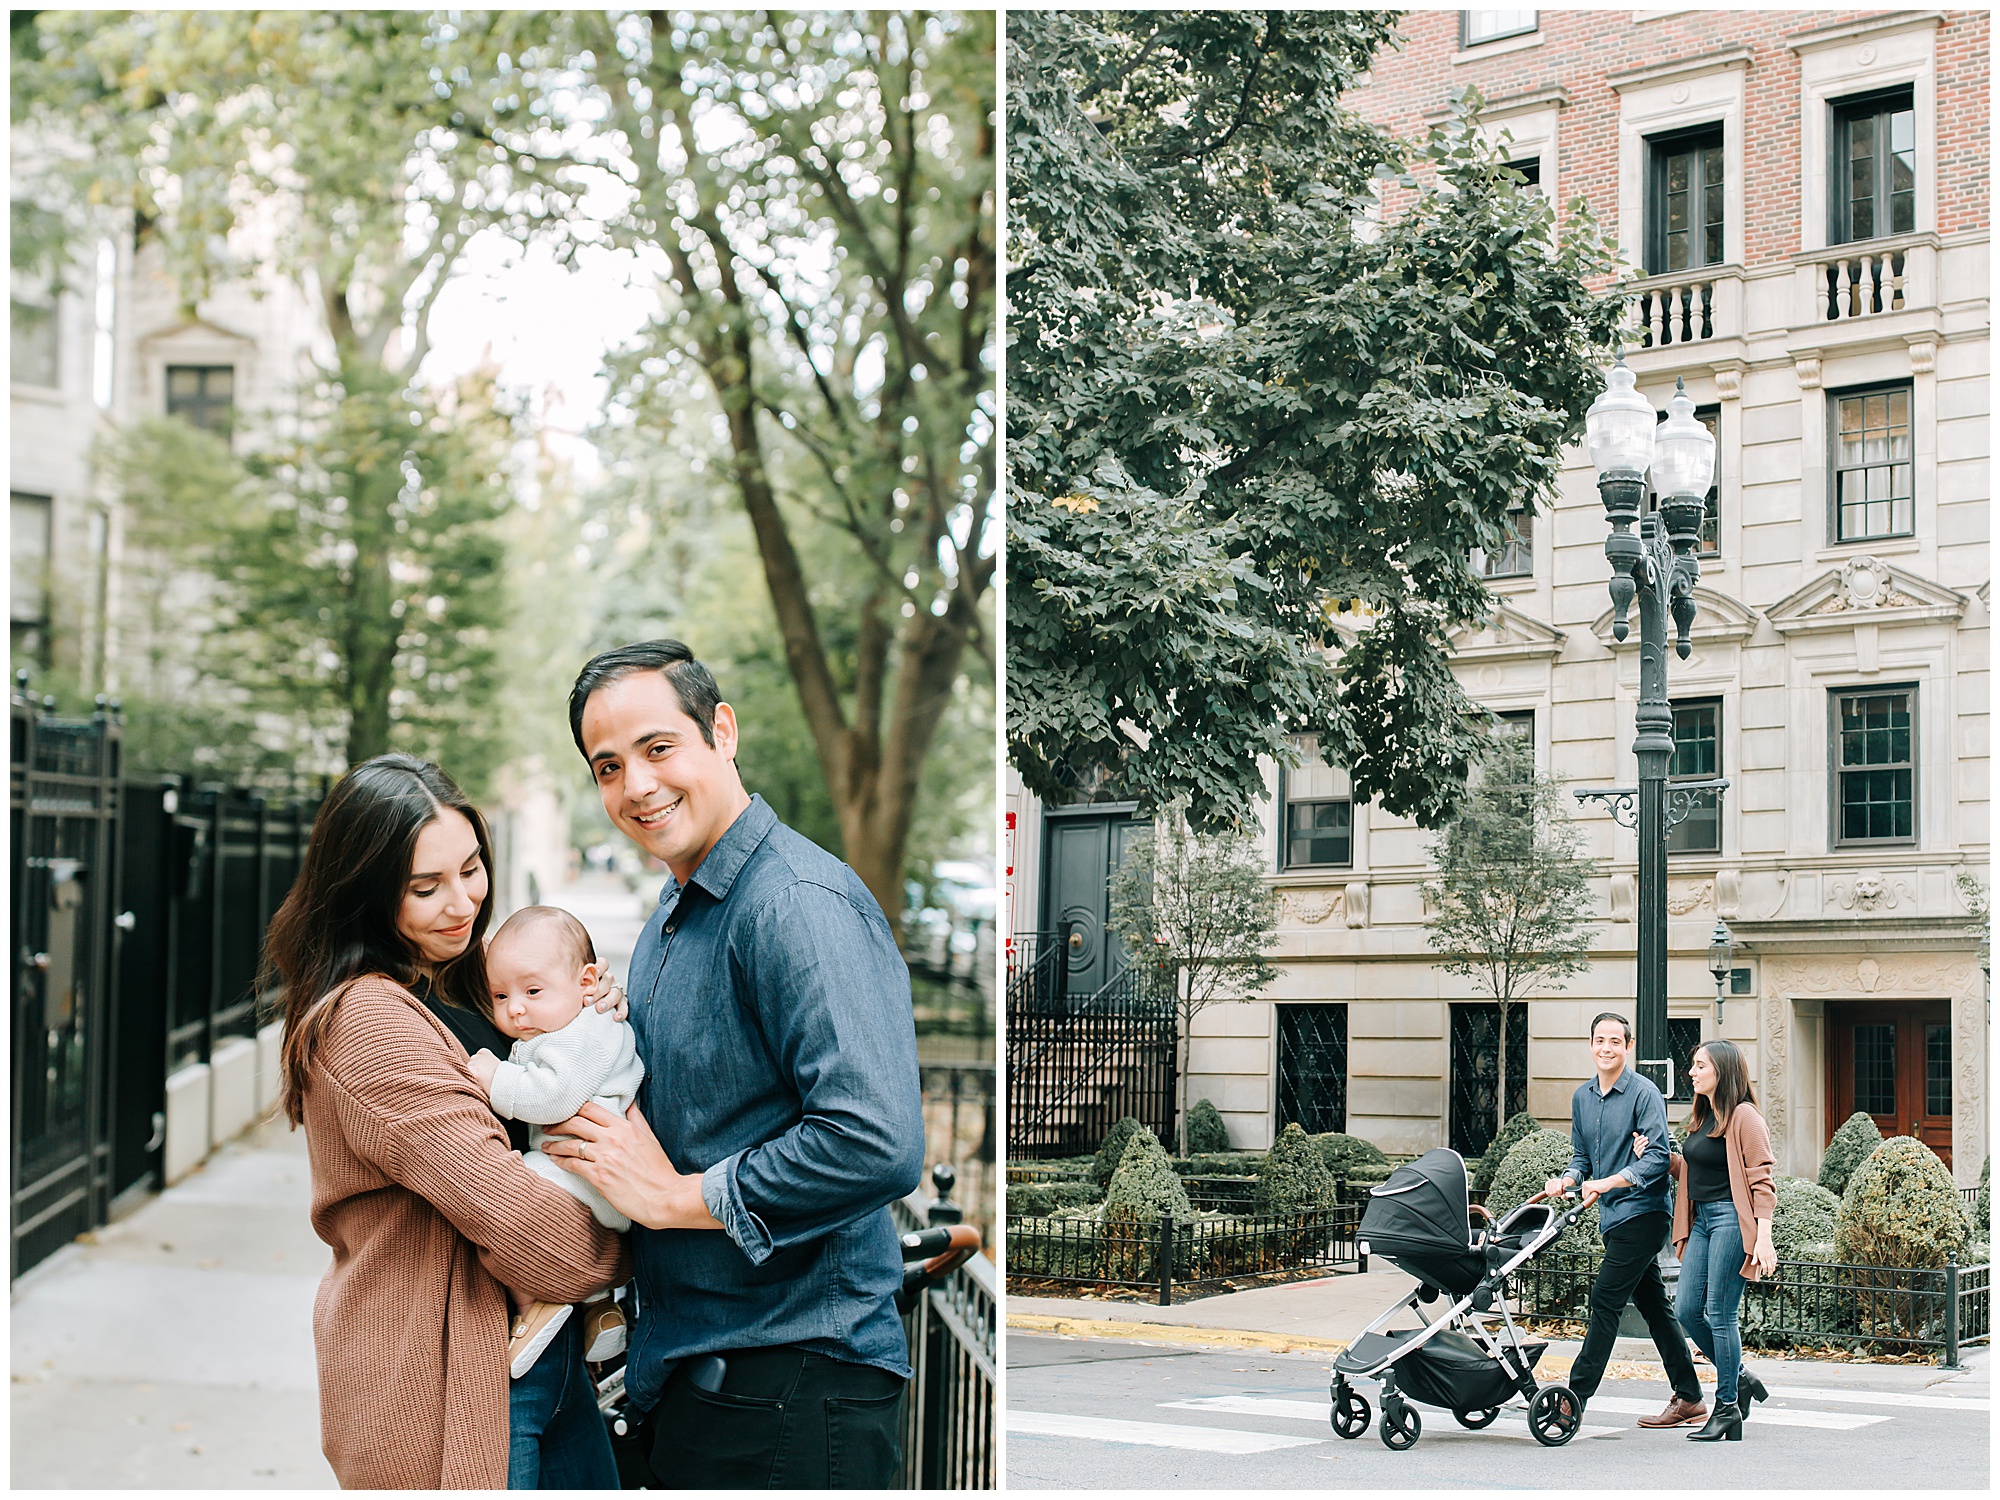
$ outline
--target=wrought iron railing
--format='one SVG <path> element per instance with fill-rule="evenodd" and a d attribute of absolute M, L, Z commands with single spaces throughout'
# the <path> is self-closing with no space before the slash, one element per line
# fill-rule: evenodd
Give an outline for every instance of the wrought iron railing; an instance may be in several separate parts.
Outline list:
<path fill-rule="evenodd" d="M 1349 1265 L 1367 1270 L 1358 1235 L 1360 1208 L 1338 1204 L 1290 1213 L 1243 1214 L 1219 1219 L 1184 1219 L 1168 1214 L 1125 1221 L 1081 1217 L 1019 1219 L 1007 1225 L 1007 1263 L 1009 1284 L 1019 1289 L 1047 1283 L 1136 1288 L 1154 1293 L 1160 1306 L 1171 1305 L 1175 1292 L 1202 1294 L 1233 1290 L 1248 1282 Z"/>
<path fill-rule="evenodd" d="M 1133 965 L 1095 993 L 1080 997 L 1045 991 L 1035 985 L 1010 986 L 1008 1021 L 1008 1153 L 1010 1157 L 1070 1156 L 1094 1150 L 1116 1118 L 1132 1115 L 1165 1140 L 1173 1125 L 1176 1027 L 1171 991 L 1153 966 Z"/>
<path fill-rule="evenodd" d="M 1743 1343 L 1752 1347 L 1837 1346 L 1937 1352 L 1946 1368 L 1957 1368 L 1962 1346 L 1990 1342 L 1990 1265 L 1907 1268 L 1781 1260 L 1774 1276 L 1747 1284 L 1738 1314 Z M 1523 1314 L 1572 1318 L 1584 1315 L 1589 1289 L 1602 1259 L 1600 1252 L 1545 1252 L 1514 1273 L 1512 1284 Z"/>
<path fill-rule="evenodd" d="M 992 1489 L 996 1482 L 997 1277 L 990 1260 L 982 1255 L 972 1259 L 922 1296 L 903 1320 L 913 1373 L 904 1410 L 903 1487 L 913 1489 Z M 891 1206 L 899 1231 L 917 1230 L 941 1221 L 906 1199 Z"/>

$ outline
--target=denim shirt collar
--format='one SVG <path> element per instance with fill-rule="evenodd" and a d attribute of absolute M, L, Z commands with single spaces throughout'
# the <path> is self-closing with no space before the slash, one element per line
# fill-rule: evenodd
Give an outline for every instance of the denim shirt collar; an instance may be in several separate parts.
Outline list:
<path fill-rule="evenodd" d="M 1608 1093 L 1602 1090 L 1598 1080 L 1594 1077 L 1592 1081 L 1592 1090 L 1601 1098 L 1608 1098 L 1612 1094 L 1625 1093 L 1633 1076 L 1633 1068 L 1628 1064 L 1615 1081 Z"/>
<path fill-rule="evenodd" d="M 761 795 L 752 793 L 749 805 L 737 817 L 691 875 L 687 884 L 699 886 L 718 902 L 725 900 L 734 881 L 749 858 L 777 822 L 775 815 Z M 668 906 L 684 887 L 670 874 L 660 893 L 659 904 Z"/>

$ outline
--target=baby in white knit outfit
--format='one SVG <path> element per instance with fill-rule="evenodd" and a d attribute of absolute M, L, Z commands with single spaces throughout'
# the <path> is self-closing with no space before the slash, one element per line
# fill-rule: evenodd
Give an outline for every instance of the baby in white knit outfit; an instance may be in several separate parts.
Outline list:
<path fill-rule="evenodd" d="M 494 1023 L 515 1041 L 505 1062 L 483 1049 L 471 1056 L 471 1068 L 487 1089 L 494 1113 L 534 1125 L 524 1163 L 589 1206 L 600 1223 L 622 1232 L 631 1223 L 586 1180 L 560 1167 L 541 1150 L 547 1126 L 572 1118 L 588 1100 L 621 1117 L 634 1099 L 644 1075 L 630 1026 L 586 1002 L 584 990 L 597 976 L 595 953 L 587 931 L 574 916 L 557 908 L 537 906 L 516 911 L 496 932 L 487 947 L 486 964 Z M 509 1344 L 510 1368 L 516 1379 L 530 1369 L 569 1316 L 569 1307 L 531 1302 L 520 1310 Z M 608 1293 L 587 1300 L 587 1359 L 607 1359 L 623 1348 L 624 1323 Z"/>

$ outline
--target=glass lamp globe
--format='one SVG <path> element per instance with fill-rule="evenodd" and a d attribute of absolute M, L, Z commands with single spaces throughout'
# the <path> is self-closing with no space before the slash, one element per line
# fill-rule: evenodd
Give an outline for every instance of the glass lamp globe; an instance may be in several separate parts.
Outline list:
<path fill-rule="evenodd" d="M 1607 386 L 1586 413 L 1587 439 L 1593 462 L 1601 478 L 1615 473 L 1641 476 L 1652 465 L 1657 417 L 1651 404 L 1635 391 L 1635 375 L 1624 364 L 1621 350 L 1613 367 L 1607 373 Z"/>
<path fill-rule="evenodd" d="M 1705 426 L 1693 417 L 1694 406 L 1679 380 L 1675 395 L 1670 401 L 1668 417 L 1658 430 L 1653 470 L 1654 484 L 1662 497 L 1706 496 L 1714 474 L 1714 439 Z"/>

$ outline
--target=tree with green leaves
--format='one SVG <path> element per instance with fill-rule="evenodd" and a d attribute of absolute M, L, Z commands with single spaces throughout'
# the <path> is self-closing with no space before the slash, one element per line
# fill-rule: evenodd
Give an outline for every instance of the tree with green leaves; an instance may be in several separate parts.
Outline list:
<path fill-rule="evenodd" d="M 1254 998 L 1278 976 L 1264 955 L 1275 942 L 1276 896 L 1265 879 L 1254 843 L 1241 832 L 1205 837 L 1191 831 L 1180 807 L 1167 809 L 1151 831 L 1132 840 L 1109 886 L 1110 927 L 1129 948 L 1134 963 L 1156 965 L 1171 988 L 1177 1028 L 1176 1109 L 1177 1153 L 1187 1155 L 1187 1072 L 1193 1018 L 1218 1001 Z"/>
<path fill-rule="evenodd" d="M 1536 771 L 1532 743 L 1509 737 L 1495 741 L 1460 810 L 1432 845 L 1437 877 L 1421 887 L 1429 914 L 1425 933 L 1443 972 L 1468 977 L 1498 1006 L 1500 1038 L 1494 1123 L 1496 1135 L 1505 1127 L 1507 1076 L 1505 1039 L 1511 1008 L 1539 990 L 1555 990 L 1587 968 L 1595 863 L 1583 854 L 1582 833 L 1566 814 L 1559 782 Z"/>
<path fill-rule="evenodd" d="M 674 13 L 618 13 L 578 30 L 591 44 L 595 90 L 633 198 L 616 231 L 663 264 L 663 311 L 616 369 L 611 421 L 651 437 L 661 453 L 695 444 L 749 517 L 782 649 L 827 786 L 846 858 L 889 914 L 901 911 L 905 851 L 924 791 L 927 760 L 970 668 L 989 676 L 994 663 L 990 589 L 997 560 L 994 367 L 995 21 L 992 12 Z"/>
<path fill-rule="evenodd" d="M 1564 227 L 1479 136 L 1470 95 L 1421 143 L 1392 138 L 1340 100 L 1393 35 L 1393 18 L 1359 11 L 1022 12 L 1009 21 L 1008 524 L 1009 751 L 1028 788 L 1049 798 L 1101 771 L 1148 807 L 1184 798 L 1197 825 L 1226 824 L 1263 791 L 1261 759 L 1293 762 L 1289 737 L 1308 732 L 1353 776 L 1354 796 L 1436 828 L 1452 811 L 1481 742 L 1447 658 L 1451 631 L 1488 615 L 1491 600 L 1469 554 L 1502 543 L 1511 509 L 1545 500 L 1602 379 L 1598 365 L 1620 319 L 1613 250 L 1577 202 Z"/>
<path fill-rule="evenodd" d="M 236 281 L 262 294 L 286 286 L 317 314 L 323 343 L 297 391 L 278 391 L 280 419 L 239 434 L 244 463 L 151 426 L 123 435 L 118 468 L 140 499 L 136 540 L 159 548 L 164 567 L 220 569 L 203 608 L 219 635 L 199 653 L 218 675 L 206 700 L 208 738 L 227 756 L 248 736 L 270 756 L 319 742 L 338 766 L 396 747 L 451 747 L 451 765 L 476 783 L 492 758 L 486 726 L 505 695 L 487 668 L 502 592 L 500 518 L 509 496 L 505 435 L 489 391 L 425 391 L 414 382 L 429 345 L 428 315 L 475 235 L 493 232 L 575 248 L 582 191 L 605 173 L 574 153 L 576 130 L 554 124 L 556 94 L 575 85 L 559 18 L 512 12 L 38 12 L 14 23 L 13 107 L 16 132 L 35 143 L 33 196 L 60 218 L 86 205 L 127 214 L 140 255 L 170 280 L 189 315 L 217 286 Z"/>

